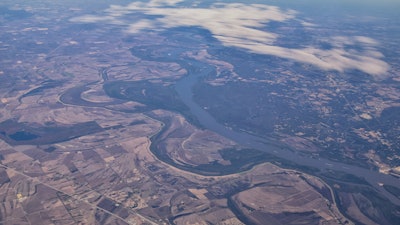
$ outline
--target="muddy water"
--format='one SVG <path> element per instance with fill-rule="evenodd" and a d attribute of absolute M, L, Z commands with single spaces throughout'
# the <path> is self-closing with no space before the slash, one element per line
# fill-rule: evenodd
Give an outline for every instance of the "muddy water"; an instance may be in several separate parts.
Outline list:
<path fill-rule="evenodd" d="M 175 88 L 183 102 L 190 108 L 192 114 L 196 117 L 203 127 L 213 131 L 242 145 L 249 148 L 253 148 L 291 161 L 299 165 L 302 165 L 317 168 L 321 170 L 333 170 L 348 173 L 363 178 L 394 203 L 400 206 L 400 200 L 385 190 L 379 183 L 400 187 L 400 179 L 374 171 L 359 167 L 329 160 L 330 159 L 312 158 L 297 154 L 294 152 L 284 148 L 279 147 L 279 144 L 267 139 L 249 134 L 249 133 L 233 130 L 219 123 L 204 109 L 194 102 L 193 97 L 192 88 L 201 77 L 204 76 L 213 71 L 211 67 L 195 61 L 190 61 L 191 65 L 203 69 L 199 69 L 194 73 L 190 73 L 185 77 L 178 81 Z"/>

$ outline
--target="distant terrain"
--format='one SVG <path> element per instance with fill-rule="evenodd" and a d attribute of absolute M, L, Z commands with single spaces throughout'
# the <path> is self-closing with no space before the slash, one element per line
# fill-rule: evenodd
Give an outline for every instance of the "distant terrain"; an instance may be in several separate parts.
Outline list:
<path fill-rule="evenodd" d="M 353 1 L 340 5 L 305 2 L 259 2 L 154 0 L 138 2 L 121 0 L 111 3 L 107 1 L 5 1 L 0 2 L 0 195 L 0 224 L 219 224 L 286 224 L 396 224 L 400 219 L 400 108 L 399 15 L 392 11 L 398 3 L 376 6 L 369 2 L 359 10 Z"/>

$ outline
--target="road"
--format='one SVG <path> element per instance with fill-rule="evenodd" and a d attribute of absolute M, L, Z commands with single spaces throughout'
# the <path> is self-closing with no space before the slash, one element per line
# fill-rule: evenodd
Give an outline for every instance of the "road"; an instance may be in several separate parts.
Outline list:
<path fill-rule="evenodd" d="M 83 199 L 78 196 L 74 196 L 67 193 L 53 186 L 48 184 L 41 181 L 36 177 L 31 177 L 22 172 L 19 171 L 15 169 L 2 164 L 0 164 L 0 167 L 3 167 L 4 169 L 13 171 L 15 173 L 25 177 L 30 180 L 34 181 L 34 183 L 43 185 L 54 190 L 63 194 L 75 200 L 79 201 L 92 207 L 98 210 L 100 210 L 112 216 L 121 220 L 128 224 L 132 224 L 132 223 L 123 218 L 116 214 L 100 207 L 88 201 Z M 143 216 L 136 212 L 134 212 L 134 214 L 141 218 L 144 221 L 153 225 L 157 225 L 159 224 Z"/>

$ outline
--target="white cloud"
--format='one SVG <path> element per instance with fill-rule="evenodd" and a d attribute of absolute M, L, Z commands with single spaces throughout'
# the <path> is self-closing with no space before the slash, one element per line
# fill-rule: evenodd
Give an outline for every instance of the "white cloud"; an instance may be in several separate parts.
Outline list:
<path fill-rule="evenodd" d="M 116 24 L 123 25 L 125 24 L 121 21 L 120 21 L 113 16 L 101 16 L 87 15 L 83 15 L 85 16 L 76 17 L 71 19 L 72 22 L 89 23 L 103 23 L 101 22 L 112 24 Z"/>
<path fill-rule="evenodd" d="M 332 49 L 319 49 L 313 46 L 298 49 L 282 47 L 274 45 L 278 35 L 264 29 L 267 22 L 274 21 L 282 22 L 295 19 L 296 12 L 292 10 L 283 10 L 277 7 L 259 4 L 223 3 L 217 3 L 208 8 L 186 7 L 172 7 L 183 0 L 152 0 L 148 2 L 134 2 L 126 6 L 112 6 L 106 11 L 108 15 L 101 17 L 87 16 L 76 18 L 72 21 L 91 22 L 101 22 L 120 23 L 124 15 L 134 12 L 141 12 L 147 15 L 159 16 L 153 20 L 144 19 L 134 22 L 125 22 L 127 33 L 138 33 L 144 30 L 157 30 L 185 26 L 197 26 L 209 30 L 215 38 L 225 45 L 239 48 L 260 54 L 272 55 L 313 65 L 326 70 L 336 70 L 342 72 L 348 69 L 356 69 L 377 77 L 384 75 L 390 67 L 381 59 L 383 55 L 375 49 L 379 42 L 364 36 L 349 37 L 341 36 L 331 38 L 327 40 L 333 47 Z M 307 27 L 316 26 L 315 24 L 302 21 L 303 26 Z M 347 48 L 353 45 L 357 45 L 358 49 Z"/>
<path fill-rule="evenodd" d="M 136 33 L 142 30 L 146 29 L 150 27 L 155 27 L 155 25 L 153 21 L 144 19 L 142 20 L 141 20 L 136 23 L 130 24 L 128 29 L 127 32 L 132 33 Z"/>
<path fill-rule="evenodd" d="M 317 25 L 313 23 L 305 21 L 301 21 L 299 22 L 303 25 L 301 26 L 308 27 L 316 27 Z"/>

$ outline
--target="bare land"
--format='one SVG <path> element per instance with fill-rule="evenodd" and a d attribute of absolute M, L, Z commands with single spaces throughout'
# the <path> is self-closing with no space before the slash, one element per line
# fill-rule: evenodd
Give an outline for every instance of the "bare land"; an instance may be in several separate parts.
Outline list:
<path fill-rule="evenodd" d="M 255 223 L 284 224 L 307 223 L 314 220 L 316 224 L 352 224 L 353 219 L 370 225 L 385 217 L 381 210 L 396 210 L 390 207 L 380 210 L 373 206 L 376 201 L 381 202 L 386 199 L 369 199 L 368 193 L 358 193 L 353 184 L 342 183 L 330 177 L 328 183 L 314 176 L 294 170 L 284 169 L 267 161 L 267 156 L 253 149 L 246 149 L 233 141 L 194 125 L 188 116 L 190 114 L 173 92 L 173 84 L 187 74 L 189 66 L 166 60 L 165 55 L 176 54 L 176 61 L 181 62 L 184 57 L 206 62 L 216 68 L 218 76 L 207 81 L 210 85 L 224 85 L 227 81 L 260 82 L 264 81 L 240 77 L 231 63 L 214 57 L 206 50 L 206 46 L 171 40 L 152 32 L 131 36 L 122 34 L 114 35 L 115 27 L 78 24 L 72 24 L 69 20 L 72 15 L 81 15 L 85 9 L 59 5 L 37 3 L 37 7 L 23 7 L 9 11 L 22 10 L 28 16 L 14 21 L 1 16 L 0 83 L 0 224 L 222 224 L 236 224 Z M 307 152 L 320 153 L 311 136 L 290 134 L 282 135 L 281 142 Z M 379 115 L 383 110 L 371 110 L 380 101 L 371 99 L 370 103 L 356 110 L 363 119 Z M 315 95 L 308 93 L 314 105 L 320 105 L 340 94 L 325 90 Z M 104 87 L 115 82 L 134 84 L 116 92 L 127 98 L 112 98 Z M 385 96 L 391 96 L 392 100 L 379 107 L 393 107 L 398 96 L 388 87 L 379 92 Z M 177 36 L 194 41 L 205 37 L 177 32 Z M 384 141 L 379 134 L 368 132 L 377 140 Z M 289 74 L 292 80 L 301 79 L 300 75 Z M 168 102 L 156 99 L 168 95 Z M 371 156 L 375 164 L 381 162 L 379 158 Z M 321 110 L 328 116 L 330 111 L 321 106 Z M 141 49 L 145 52 L 142 56 L 134 55 Z M 362 208 L 367 203 L 369 211 Z M 181 49 L 177 54 L 173 49 Z M 391 223 L 390 217 L 385 223 Z"/>

